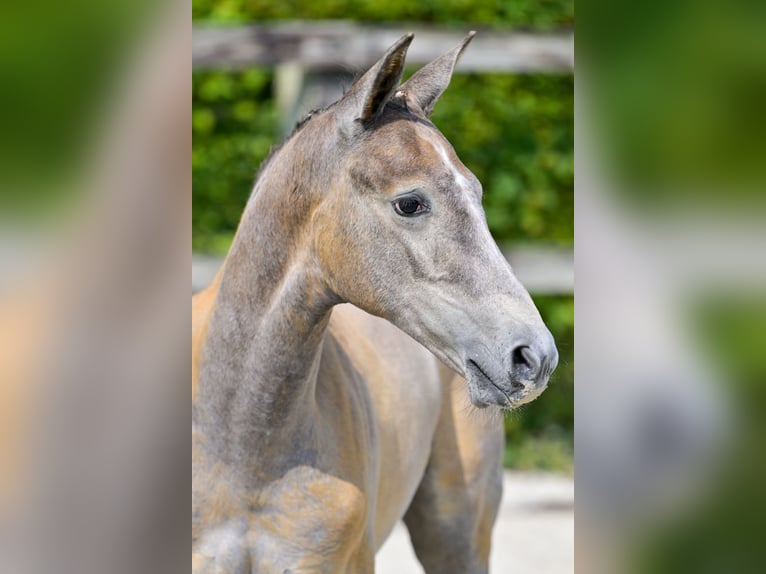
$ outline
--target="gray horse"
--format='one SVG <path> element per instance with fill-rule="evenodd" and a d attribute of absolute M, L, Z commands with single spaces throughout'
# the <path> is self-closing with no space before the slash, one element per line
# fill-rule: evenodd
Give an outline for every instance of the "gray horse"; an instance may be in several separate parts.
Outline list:
<path fill-rule="evenodd" d="M 418 557 L 428 573 L 487 573 L 491 532 L 501 496 L 502 417 L 477 416 L 466 404 L 466 393 L 475 407 L 513 408 L 536 398 L 543 390 L 558 360 L 554 343 L 530 297 L 514 275 L 488 231 L 481 204 L 482 187 L 428 117 L 448 84 L 458 58 L 474 34 L 401 84 L 406 51 L 413 35 L 402 37 L 339 101 L 302 123 L 262 167 L 229 254 L 212 285 L 192 299 L 193 497 L 193 572 L 315 572 L 360 574 L 374 571 L 374 556 L 398 520 L 405 519 Z"/>

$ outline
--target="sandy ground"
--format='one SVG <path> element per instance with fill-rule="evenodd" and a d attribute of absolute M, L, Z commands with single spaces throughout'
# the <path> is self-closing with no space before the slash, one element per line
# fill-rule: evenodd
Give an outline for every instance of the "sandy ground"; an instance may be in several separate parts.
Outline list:
<path fill-rule="evenodd" d="M 574 484 L 572 478 L 548 474 L 507 472 L 504 479 L 504 491 L 502 504 L 494 532 L 490 573 L 495 574 L 567 574 L 574 571 Z M 399 524 L 376 557 L 376 574 L 424 574 L 411 547 L 408 534 L 403 525 Z"/>

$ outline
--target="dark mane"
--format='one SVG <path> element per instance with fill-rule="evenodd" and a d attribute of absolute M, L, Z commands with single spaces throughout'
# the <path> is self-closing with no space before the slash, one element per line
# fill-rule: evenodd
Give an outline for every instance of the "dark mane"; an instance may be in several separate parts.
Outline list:
<path fill-rule="evenodd" d="M 313 118 L 326 110 L 334 104 L 332 104 L 323 108 L 315 108 L 308 112 L 304 117 L 297 121 L 289 135 L 280 143 L 271 147 L 268 154 L 261 163 L 256 173 L 254 184 L 257 184 L 259 177 L 263 173 L 270 163 L 275 155 L 281 150 L 283 146 L 302 130 Z M 253 192 L 257 186 L 254 185 Z"/>

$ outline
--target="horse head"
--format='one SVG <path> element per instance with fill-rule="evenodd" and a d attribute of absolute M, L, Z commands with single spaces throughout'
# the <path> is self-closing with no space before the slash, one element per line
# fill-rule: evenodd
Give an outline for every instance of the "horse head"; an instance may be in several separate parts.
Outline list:
<path fill-rule="evenodd" d="M 311 179 L 314 199 L 305 203 L 303 229 L 325 288 L 341 302 L 349 302 L 373 314 L 385 318 L 417 340 L 468 381 L 470 401 L 479 408 L 495 404 L 509 409 L 530 401 L 542 393 L 558 360 L 556 347 L 531 298 L 516 277 L 489 232 L 482 206 L 482 185 L 459 160 L 452 146 L 429 119 L 435 104 L 448 85 L 457 60 L 473 35 L 401 84 L 406 52 L 413 35 L 402 37 L 338 102 L 311 116 L 288 141 L 294 158 L 292 169 Z"/>

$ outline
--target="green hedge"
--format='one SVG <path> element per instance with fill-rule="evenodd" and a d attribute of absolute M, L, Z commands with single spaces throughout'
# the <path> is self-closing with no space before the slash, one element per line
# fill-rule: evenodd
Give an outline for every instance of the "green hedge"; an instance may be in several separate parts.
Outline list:
<path fill-rule="evenodd" d="M 219 72 L 193 73 L 193 79 L 192 150 L 193 206 L 192 225 L 194 250 L 225 254 L 253 185 L 256 172 L 260 163 L 267 155 L 272 145 L 279 143 L 278 126 L 274 102 L 271 98 L 273 75 L 269 70 L 253 69 L 242 73 Z"/>
<path fill-rule="evenodd" d="M 258 20 L 301 19 L 305 20 L 324 19 L 350 19 L 366 21 L 405 21 L 463 26 L 467 23 L 534 28 L 540 30 L 572 26 L 574 19 L 574 2 L 570 0 L 437 0 L 324 0 L 320 2 L 312 0 L 193 0 L 193 19 L 211 22 L 230 23 Z"/>

